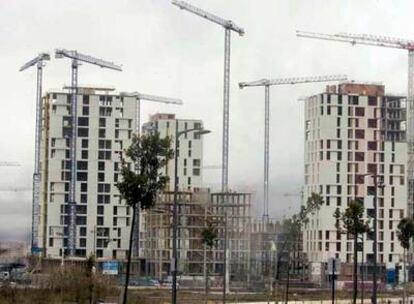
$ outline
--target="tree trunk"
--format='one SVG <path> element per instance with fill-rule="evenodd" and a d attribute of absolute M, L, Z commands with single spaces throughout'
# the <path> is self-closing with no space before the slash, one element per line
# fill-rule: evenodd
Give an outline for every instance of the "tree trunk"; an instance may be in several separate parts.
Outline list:
<path fill-rule="evenodd" d="M 133 207 L 132 217 L 132 221 L 130 230 L 129 247 L 127 262 L 126 276 L 125 281 L 124 291 L 123 298 L 123 304 L 127 304 L 127 296 L 129 280 L 130 272 L 130 268 L 132 252 L 133 239 L 135 220 L 136 210 L 137 206 L 135 204 Z"/>
<path fill-rule="evenodd" d="M 288 254 L 287 272 L 287 280 L 286 287 L 285 300 L 285 304 L 288 304 L 289 298 L 289 292 L 290 276 L 290 251 Z"/>
<path fill-rule="evenodd" d="M 406 265 L 407 261 L 406 254 L 406 248 L 403 248 L 403 260 L 404 266 L 403 264 L 404 278 L 403 295 L 403 304 L 407 303 L 406 302 L 406 287 L 407 283 L 406 272 Z"/>
<path fill-rule="evenodd" d="M 357 300 L 357 288 L 358 290 L 357 282 L 358 258 L 357 253 L 358 255 L 358 247 L 357 249 L 358 241 L 358 234 L 354 234 L 354 262 L 353 281 L 353 304 L 356 304 Z"/>
<path fill-rule="evenodd" d="M 203 262 L 204 266 L 204 270 L 205 288 L 205 303 L 207 304 L 208 302 L 208 283 L 207 266 L 207 247 L 205 243 L 204 246 L 204 260 Z"/>

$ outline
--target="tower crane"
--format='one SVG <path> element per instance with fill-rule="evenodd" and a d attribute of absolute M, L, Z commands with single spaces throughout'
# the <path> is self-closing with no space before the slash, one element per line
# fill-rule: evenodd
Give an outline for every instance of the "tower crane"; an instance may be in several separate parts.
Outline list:
<path fill-rule="evenodd" d="M 72 68 L 71 79 L 71 104 L 72 130 L 70 148 L 71 176 L 69 188 L 69 208 L 70 212 L 69 219 L 69 235 L 68 239 L 69 255 L 74 257 L 76 253 L 76 176 L 76 158 L 77 124 L 77 98 L 78 76 L 78 68 L 82 61 L 83 62 L 96 65 L 102 68 L 106 68 L 119 71 L 122 71 L 122 67 L 113 63 L 87 55 L 80 53 L 75 50 L 55 49 L 55 58 L 67 58 L 72 59 L 72 63 L 71 68 Z"/>
<path fill-rule="evenodd" d="M 0 161 L 0 167 L 16 167 L 20 166 L 20 163 L 16 162 L 10 162 Z"/>
<path fill-rule="evenodd" d="M 229 96 L 230 74 L 230 53 L 231 35 L 231 31 L 237 32 L 241 36 L 245 35 L 244 29 L 236 25 L 233 21 L 224 19 L 215 15 L 205 11 L 183 1 L 172 0 L 172 4 L 176 5 L 181 9 L 186 10 L 207 20 L 224 27 L 225 31 L 224 65 L 224 80 L 223 103 L 223 122 L 222 155 L 222 192 L 228 192 L 228 161 L 229 139 L 229 102 L 230 94 Z"/>
<path fill-rule="evenodd" d="M 410 216 L 413 214 L 414 210 L 414 40 L 410 40 L 398 38 L 365 34 L 340 33 L 334 34 L 319 33 L 303 31 L 295 31 L 298 37 L 327 40 L 349 43 L 352 45 L 357 45 L 357 44 L 373 46 L 406 50 L 408 51 L 408 78 L 407 109 L 407 125 L 408 161 L 407 175 L 408 181 L 408 208 Z"/>
<path fill-rule="evenodd" d="M 145 94 L 137 92 L 121 92 L 120 94 L 121 96 L 130 97 L 136 97 L 137 102 L 136 107 L 136 117 L 137 121 L 136 126 L 136 133 L 140 135 L 140 125 L 141 101 L 149 101 L 168 104 L 181 105 L 183 104 L 183 101 L 180 99 L 166 97 L 153 95 Z"/>
<path fill-rule="evenodd" d="M 183 103 L 181 99 L 171 98 L 153 95 L 145 94 L 137 92 L 121 92 L 119 95 L 127 97 L 136 97 L 137 102 L 136 107 L 136 134 L 140 134 L 140 124 L 141 102 L 142 100 L 169 104 L 182 105 Z M 133 244 L 133 255 L 138 258 L 139 254 L 139 247 L 140 225 L 139 223 L 140 219 L 140 208 L 136 208 L 136 212 L 135 217 L 138 221 L 133 228 L 135 237 Z"/>
<path fill-rule="evenodd" d="M 50 53 L 40 53 L 39 55 L 26 63 L 18 71 L 23 71 L 35 65 L 37 66 L 36 107 L 35 130 L 35 155 L 33 179 L 32 209 L 32 224 L 31 247 L 31 252 L 38 252 L 39 249 L 38 244 L 39 214 L 40 206 L 40 153 L 42 118 L 42 91 L 43 69 L 45 62 L 50 60 Z"/>
<path fill-rule="evenodd" d="M 255 81 L 249 82 L 240 82 L 239 84 L 240 90 L 246 87 L 250 87 L 263 86 L 265 89 L 265 116 L 264 123 L 265 127 L 264 144 L 264 184 L 263 221 L 269 221 L 269 152 L 269 132 L 270 110 L 269 111 L 270 103 L 270 86 L 281 85 L 290 85 L 306 83 L 322 82 L 337 81 L 347 80 L 347 75 L 327 75 L 325 76 L 318 76 L 304 77 L 290 78 L 268 79 L 263 79 Z"/>
<path fill-rule="evenodd" d="M 0 186 L 0 192 L 23 192 L 32 191 L 32 188 L 30 187 L 4 187 Z"/>

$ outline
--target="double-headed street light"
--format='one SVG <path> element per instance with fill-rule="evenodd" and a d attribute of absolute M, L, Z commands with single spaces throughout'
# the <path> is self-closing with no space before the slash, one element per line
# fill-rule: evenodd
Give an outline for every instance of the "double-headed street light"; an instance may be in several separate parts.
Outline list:
<path fill-rule="evenodd" d="M 178 187 L 178 160 L 179 138 L 180 136 L 193 132 L 198 135 L 202 135 L 210 133 L 211 131 L 200 128 L 194 128 L 181 131 L 178 131 L 179 120 L 176 120 L 175 141 L 175 146 L 174 155 L 175 159 L 174 183 L 174 191 L 173 214 L 173 255 L 171 263 L 172 281 L 172 303 L 175 304 L 177 303 L 177 230 L 178 222 L 177 224 Z"/>

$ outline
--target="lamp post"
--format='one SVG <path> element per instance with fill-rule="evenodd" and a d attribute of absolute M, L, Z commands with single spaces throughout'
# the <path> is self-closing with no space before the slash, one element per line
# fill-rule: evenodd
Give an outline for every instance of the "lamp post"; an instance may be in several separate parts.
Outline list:
<path fill-rule="evenodd" d="M 378 250 L 377 231 L 377 208 L 378 210 L 377 203 L 378 179 L 378 175 L 374 173 L 368 173 L 363 175 L 364 176 L 370 176 L 373 178 L 374 184 L 374 198 L 373 203 L 374 211 L 374 215 L 373 217 L 374 221 L 373 226 L 374 224 L 374 235 L 373 262 L 373 279 L 372 277 L 373 283 L 372 304 L 377 304 L 377 254 Z"/>
<path fill-rule="evenodd" d="M 174 154 L 175 160 L 174 167 L 174 191 L 173 214 L 173 255 L 171 263 L 172 281 L 172 304 L 177 304 L 177 223 L 177 210 L 178 188 L 178 160 L 179 138 L 182 135 L 187 134 L 191 132 L 195 132 L 195 134 L 202 135 L 210 133 L 211 131 L 200 128 L 194 128 L 181 131 L 178 131 L 179 120 L 176 120 L 175 141 L 175 147 Z"/>

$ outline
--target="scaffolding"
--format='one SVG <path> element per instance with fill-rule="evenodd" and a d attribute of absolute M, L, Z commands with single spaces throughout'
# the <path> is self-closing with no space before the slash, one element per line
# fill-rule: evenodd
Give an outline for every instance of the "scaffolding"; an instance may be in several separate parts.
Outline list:
<path fill-rule="evenodd" d="M 229 250 L 229 259 L 228 264 L 231 276 L 248 281 L 250 270 L 250 253 L 251 193 L 211 193 L 207 192 L 178 192 L 178 272 L 183 276 L 204 276 L 207 269 L 210 276 L 222 277 L 224 266 L 226 230 Z M 144 213 L 145 248 L 146 266 L 146 273 L 161 279 L 170 275 L 170 267 L 172 255 L 172 226 L 173 192 L 164 192 L 159 198 L 154 207 Z M 216 227 L 218 234 L 216 245 L 210 249 L 206 249 L 202 241 L 201 233 L 208 223 L 212 223 Z"/>

